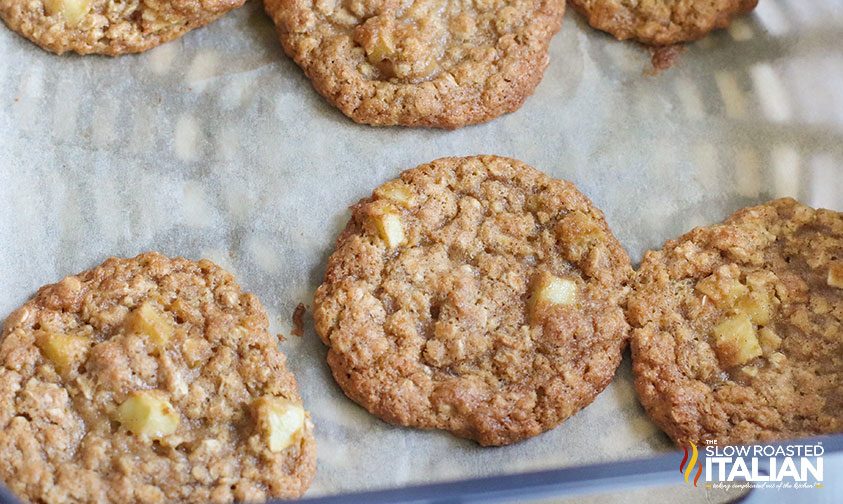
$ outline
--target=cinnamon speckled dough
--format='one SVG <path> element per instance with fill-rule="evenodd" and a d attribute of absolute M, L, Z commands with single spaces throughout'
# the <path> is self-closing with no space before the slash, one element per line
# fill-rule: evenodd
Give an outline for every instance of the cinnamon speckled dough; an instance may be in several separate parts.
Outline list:
<path fill-rule="evenodd" d="M 304 70 L 318 92 L 355 121 L 375 125 L 398 125 L 452 128 L 483 122 L 518 109 L 538 84 L 547 65 L 549 40 L 560 26 L 565 6 L 564 0 L 414 0 L 403 2 L 395 0 L 265 0 L 265 8 L 275 22 L 284 49 Z"/>
<path fill-rule="evenodd" d="M 592 27 L 609 33 L 621 40 L 633 39 L 646 44 L 657 45 L 669 45 L 698 39 L 703 37 L 713 30 L 727 27 L 735 17 L 748 13 L 756 7 L 758 0 L 570 0 L 573 7 L 584 15 Z"/>
<path fill-rule="evenodd" d="M 10 28 L 46 50 L 59 54 L 70 51 L 82 54 L 94 53 L 114 56 L 129 53 L 141 52 L 179 37 L 192 29 L 206 25 L 232 9 L 242 6 L 245 0 L 4 0 L 0 0 L 0 16 Z"/>
<path fill-rule="evenodd" d="M 719 225 L 696 229 L 676 240 L 668 241 L 662 250 L 647 253 L 638 273 L 627 309 L 633 329 L 632 346 L 635 383 L 642 403 L 655 422 L 679 445 L 716 439 L 721 444 L 746 443 L 843 431 L 843 218 L 841 212 L 814 210 L 788 198 L 741 210 Z"/>
<path fill-rule="evenodd" d="M 268 319 L 256 296 L 242 292 L 232 276 L 207 260 L 171 259 L 149 252 L 132 259 L 110 259 L 98 267 L 40 289 L 33 299 L 7 317 L 0 342 L 0 481 L 21 498 L 33 502 L 198 502 L 262 501 L 271 496 L 294 498 L 304 493 L 315 472 L 315 444 L 309 417 L 303 412 L 294 377 L 287 369 L 276 338 L 268 333 Z M 269 399 L 296 406 L 301 426 L 283 451 L 268 449 L 262 406 Z M 124 416 L 123 405 L 131 398 L 148 393 L 169 403 L 161 411 L 179 418 L 175 430 L 132 431 L 139 417 Z M 70 360 L 62 360 L 50 342 L 63 342 Z M 132 317 L 143 307 L 149 326 Z"/>
<path fill-rule="evenodd" d="M 388 422 L 408 426 L 443 429 L 486 445 L 508 444 L 549 430 L 591 402 L 611 382 L 629 333 L 622 308 L 632 270 L 627 256 L 607 226 L 602 213 L 569 182 L 553 179 L 519 161 L 491 156 L 441 159 L 401 173 L 400 179 L 386 183 L 352 208 L 352 217 L 329 260 L 324 282 L 316 292 L 314 310 L 316 329 L 329 349 L 327 359 L 336 381 L 350 398 Z M 554 276 L 575 291 L 573 302 L 555 304 L 535 295 Z"/>

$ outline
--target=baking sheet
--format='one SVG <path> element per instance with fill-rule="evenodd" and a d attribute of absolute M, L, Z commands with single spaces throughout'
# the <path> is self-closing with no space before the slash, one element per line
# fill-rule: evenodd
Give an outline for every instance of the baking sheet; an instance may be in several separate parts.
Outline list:
<path fill-rule="evenodd" d="M 254 1 L 216 23 L 142 55 L 119 58 L 51 56 L 3 27 L 0 35 L 0 318 L 25 301 L 39 286 L 96 265 L 109 256 L 131 256 L 146 250 L 214 260 L 236 274 L 242 286 L 258 295 L 269 312 L 274 331 L 289 335 L 296 304 L 310 304 L 335 238 L 349 216 L 345 208 L 403 170 L 441 156 L 491 153 L 516 157 L 556 177 L 572 180 L 604 210 L 611 226 L 637 264 L 645 251 L 697 225 L 719 221 L 737 208 L 778 196 L 793 195 L 812 205 L 843 210 L 843 0 L 763 0 L 755 14 L 688 48 L 673 68 L 657 76 L 649 75 L 649 54 L 634 44 L 620 43 L 589 29 L 572 10 L 552 44 L 550 65 L 534 96 L 517 112 L 488 123 L 451 132 L 359 126 L 349 121 L 317 95 L 299 69 L 283 54 L 260 4 Z M 644 416 L 632 389 L 628 353 L 615 381 L 592 405 L 551 432 L 507 448 L 487 449 L 440 432 L 424 432 L 387 426 L 345 398 L 331 378 L 309 317 L 304 337 L 290 337 L 282 344 L 317 427 L 320 469 L 308 496 L 631 458 L 667 450 L 670 444 Z M 689 502 L 708 498 L 702 491 L 679 494 Z"/>

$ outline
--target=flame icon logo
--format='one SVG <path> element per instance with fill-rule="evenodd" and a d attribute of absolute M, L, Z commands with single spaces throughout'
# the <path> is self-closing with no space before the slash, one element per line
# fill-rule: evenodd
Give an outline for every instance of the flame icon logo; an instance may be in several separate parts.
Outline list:
<path fill-rule="evenodd" d="M 689 449 L 684 446 L 684 456 L 679 467 L 680 473 L 684 474 L 684 479 L 686 483 L 690 483 L 689 479 L 695 467 L 697 468 L 696 474 L 693 480 L 695 488 L 702 472 L 702 464 L 697 464 L 698 460 L 698 453 L 697 446 L 692 442 L 690 442 L 691 449 L 690 456 L 690 462 L 689 459 Z"/>

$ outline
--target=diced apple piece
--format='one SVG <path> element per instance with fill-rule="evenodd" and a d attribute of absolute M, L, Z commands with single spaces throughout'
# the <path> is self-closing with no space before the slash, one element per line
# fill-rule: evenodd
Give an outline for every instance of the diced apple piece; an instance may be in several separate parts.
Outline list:
<path fill-rule="evenodd" d="M 386 75 L 392 76 L 394 72 L 393 63 L 398 49 L 394 35 L 396 28 L 396 19 L 390 15 L 367 15 L 361 25 L 361 19 L 348 20 L 357 25 L 353 31 L 353 40 L 363 48 L 367 61 Z"/>
<path fill-rule="evenodd" d="M 152 439 L 161 439 L 175 432 L 179 423 L 179 416 L 170 403 L 156 392 L 152 391 L 141 391 L 132 393 L 118 408 L 116 419 L 125 427 L 135 435 L 148 437 Z"/>
<path fill-rule="evenodd" d="M 53 15 L 61 13 L 65 20 L 67 26 L 72 27 L 77 26 L 84 16 L 90 11 L 92 0 L 45 0 L 45 9 L 48 15 Z"/>
<path fill-rule="evenodd" d="M 264 436 L 271 452 L 281 452 L 299 439 L 305 424 L 305 413 L 302 407 L 286 399 L 279 397 L 267 396 L 256 400 L 253 406 L 258 427 Z"/>
<path fill-rule="evenodd" d="M 143 303 L 141 306 L 130 312 L 126 320 L 125 324 L 128 331 L 137 333 L 146 336 L 151 343 L 159 349 L 164 349 L 172 337 L 175 329 L 173 325 L 159 310 L 149 303 Z"/>
<path fill-rule="evenodd" d="M 395 19 L 387 15 L 376 15 L 372 16 L 368 16 L 364 23 L 357 26 L 354 31 L 353 38 L 364 50 L 369 62 L 378 66 L 393 56 L 396 50 L 396 46 L 393 35 L 395 28 Z M 360 23 L 357 20 L 355 24 Z"/>
<path fill-rule="evenodd" d="M 713 332 L 716 352 L 721 363 L 727 367 L 739 366 L 763 354 L 757 337 L 755 329 L 749 316 L 745 314 L 738 314 L 727 318 L 714 327 Z"/>
<path fill-rule="evenodd" d="M 578 287 L 575 281 L 565 278 L 561 278 L 543 271 L 533 285 L 532 292 L 529 303 L 529 310 L 532 317 L 537 317 L 546 307 L 557 305 L 571 305 L 576 303 Z"/>
<path fill-rule="evenodd" d="M 782 340 L 772 329 L 766 327 L 759 329 L 758 334 L 760 344 L 765 355 L 768 355 L 780 348 Z"/>
<path fill-rule="evenodd" d="M 576 302 L 577 285 L 574 281 L 567 279 L 559 278 L 549 274 L 545 274 L 539 284 L 535 294 L 538 300 L 553 304 L 562 304 L 569 305 Z"/>
<path fill-rule="evenodd" d="M 169 304 L 168 309 L 170 312 L 179 317 L 183 320 L 188 320 L 192 318 L 194 310 L 189 304 L 179 297 L 174 300 Z"/>
<path fill-rule="evenodd" d="M 752 365 L 748 365 L 741 368 L 741 371 L 746 375 L 750 377 L 754 377 L 757 376 L 758 372 L 758 368 Z"/>
<path fill-rule="evenodd" d="M 827 285 L 837 288 L 843 288 L 843 262 L 834 262 L 829 268 L 827 278 Z"/>
<path fill-rule="evenodd" d="M 211 356 L 211 346 L 205 339 L 197 338 L 188 338 L 182 345 L 182 353 L 185 360 L 189 367 L 194 368 L 206 361 Z"/>
<path fill-rule="evenodd" d="M 397 213 L 387 212 L 382 214 L 373 216 L 375 226 L 379 235 L 386 243 L 389 249 L 393 249 L 401 244 L 405 239 L 403 227 L 400 216 Z"/>
<path fill-rule="evenodd" d="M 740 297 L 735 304 L 735 311 L 747 314 L 755 325 L 764 325 L 770 322 L 772 312 L 771 304 L 769 296 L 766 292 L 752 291 Z"/>
<path fill-rule="evenodd" d="M 58 372 L 63 374 L 69 372 L 85 360 L 91 344 L 90 339 L 84 336 L 48 331 L 39 331 L 36 337 L 36 344 L 48 360 L 52 362 Z"/>
<path fill-rule="evenodd" d="M 572 241 L 576 241 L 579 246 L 586 246 L 592 241 L 599 238 L 603 235 L 603 231 L 598 222 L 594 220 L 591 216 L 581 211 L 573 211 L 566 215 L 561 221 L 569 230 L 568 235 Z"/>
<path fill-rule="evenodd" d="M 749 293 L 749 289 L 738 280 L 723 273 L 722 267 L 721 270 L 699 281 L 696 285 L 696 290 L 705 295 L 719 308 L 724 309 L 731 309 L 739 298 Z"/>
<path fill-rule="evenodd" d="M 769 356 L 769 360 L 771 364 L 774 368 L 780 368 L 786 364 L 787 358 L 783 353 L 779 352 L 774 352 Z"/>
<path fill-rule="evenodd" d="M 379 197 L 408 208 L 414 203 L 414 193 L 411 187 L 402 181 L 398 180 L 394 180 L 385 183 L 379 187 L 374 191 L 375 195 Z"/>
<path fill-rule="evenodd" d="M 390 30 L 385 27 L 382 27 L 374 32 L 366 49 L 368 59 L 371 63 L 376 64 L 388 59 L 395 53 L 395 46 L 392 35 Z"/>
<path fill-rule="evenodd" d="M 588 254 L 589 250 L 600 238 L 604 233 L 598 222 L 593 219 L 589 214 L 579 211 L 574 211 L 569 213 L 561 219 L 556 230 L 558 238 L 563 244 L 568 259 L 574 261 L 579 261 Z"/>

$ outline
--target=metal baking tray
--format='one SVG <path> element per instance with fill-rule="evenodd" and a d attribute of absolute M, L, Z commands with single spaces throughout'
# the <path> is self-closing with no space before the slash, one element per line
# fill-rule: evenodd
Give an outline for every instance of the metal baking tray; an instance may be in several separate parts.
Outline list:
<path fill-rule="evenodd" d="M 288 336 L 282 345 L 315 422 L 319 448 L 319 469 L 309 499 L 380 490 L 364 499 L 459 502 L 498 497 L 495 481 L 515 491 L 502 497 L 527 500 L 532 487 L 562 498 L 581 488 L 598 492 L 592 499 L 703 502 L 734 498 L 687 485 L 677 472 L 681 458 L 639 407 L 632 385 L 628 353 L 611 386 L 591 405 L 551 432 L 509 447 L 488 449 L 443 433 L 398 428 L 383 423 L 344 397 L 324 364 L 325 351 L 307 317 L 304 337 L 290 336 L 293 310 L 300 303 L 310 305 L 335 239 L 349 217 L 346 208 L 401 171 L 442 156 L 487 153 L 515 157 L 556 177 L 571 180 L 605 212 L 610 226 L 637 264 L 645 251 L 698 225 L 720 221 L 738 208 L 780 196 L 794 196 L 808 204 L 843 211 L 843 0 L 762 0 L 756 12 L 704 40 L 690 45 L 671 69 L 653 75 L 647 50 L 591 30 L 571 8 L 551 47 L 550 62 L 542 82 L 520 110 L 485 124 L 452 131 L 366 127 L 351 122 L 315 93 L 301 71 L 283 53 L 260 2 L 251 2 L 215 23 L 141 55 L 112 58 L 49 55 L 5 28 L 0 29 L 0 202 L 0 318 L 21 304 L 40 286 L 96 265 L 109 256 L 132 256 L 147 250 L 215 261 L 235 274 L 244 288 L 257 294 L 268 310 L 273 330 Z M 842 457 L 828 455 L 825 489 L 791 498 L 843 502 Z M 675 478 L 669 487 L 619 490 L 608 474 L 614 471 L 625 485 L 658 483 L 661 469 Z"/>

